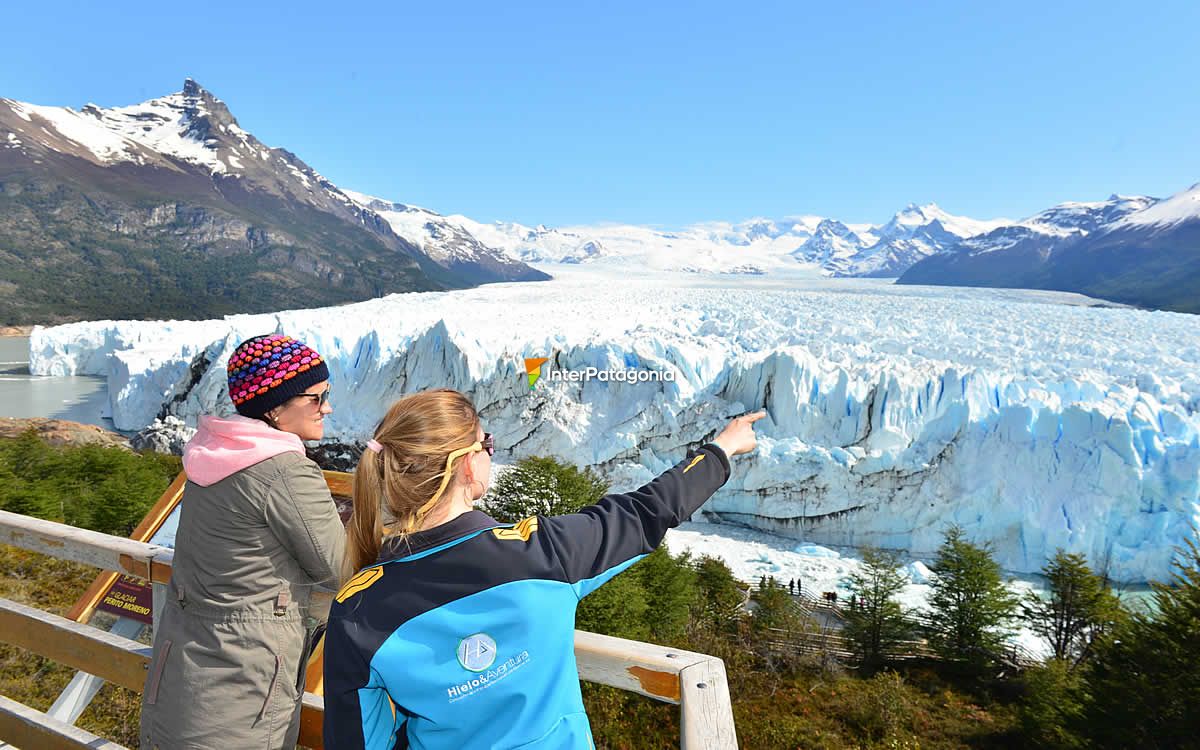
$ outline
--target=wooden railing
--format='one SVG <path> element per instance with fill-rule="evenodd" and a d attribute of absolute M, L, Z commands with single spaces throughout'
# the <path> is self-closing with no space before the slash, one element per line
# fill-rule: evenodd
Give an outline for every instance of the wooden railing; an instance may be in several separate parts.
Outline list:
<path fill-rule="evenodd" d="M 656 700 L 680 706 L 681 728 L 680 747 L 684 750 L 726 750 L 738 746 L 724 663 L 716 657 L 576 630 L 575 651 L 580 679 L 642 694 Z M 0 599 L 0 640 L 141 693 L 151 654 L 150 646 L 11 601 Z M 161 584 L 169 581 L 173 552 L 168 548 L 124 539 L 0 510 L 0 544 L 6 544 L 111 571 L 121 572 Z M 123 750 L 121 746 L 0 696 L 0 740 L 20 747 Z M 322 749 L 323 697 L 305 692 L 302 709 L 300 743 L 308 748 Z"/>
<path fill-rule="evenodd" d="M 844 612 L 843 607 L 838 601 L 815 597 L 808 588 L 802 588 L 798 590 L 787 587 L 775 582 L 773 587 L 782 591 L 786 590 L 793 604 L 801 613 L 809 615 L 819 611 L 841 618 Z M 759 581 L 743 581 L 747 586 L 747 605 L 755 592 L 763 590 Z"/>

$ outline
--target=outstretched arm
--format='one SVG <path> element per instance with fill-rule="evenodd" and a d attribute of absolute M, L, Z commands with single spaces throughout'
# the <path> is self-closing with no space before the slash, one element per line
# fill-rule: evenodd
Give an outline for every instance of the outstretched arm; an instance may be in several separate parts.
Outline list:
<path fill-rule="evenodd" d="M 554 547 L 568 580 L 582 598 L 656 548 L 669 530 L 689 517 L 723 485 L 730 475 L 729 457 L 754 450 L 755 442 L 752 424 L 764 415 L 757 413 L 734 419 L 714 441 L 689 454 L 679 463 L 636 491 L 607 495 L 596 504 L 573 514 L 542 519 L 544 536 Z"/>

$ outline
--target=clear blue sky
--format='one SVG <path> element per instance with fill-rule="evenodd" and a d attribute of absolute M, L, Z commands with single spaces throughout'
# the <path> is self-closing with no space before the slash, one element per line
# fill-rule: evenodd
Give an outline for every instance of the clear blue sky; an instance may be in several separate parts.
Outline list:
<path fill-rule="evenodd" d="M 0 96 L 38 104 L 121 106 L 179 90 L 189 75 L 226 102 L 241 124 L 267 144 L 290 149 L 338 185 L 475 219 L 555 225 L 612 221 L 677 227 L 694 222 L 811 213 L 852 221 L 882 222 L 906 203 L 936 201 L 947 210 L 980 218 L 1024 216 L 1064 200 L 1100 200 L 1112 192 L 1167 195 L 1200 180 L 1200 4 L 1196 2 L 952 2 L 736 3 L 676 2 L 290 3 L 211 0 L 198 3 L 14 3 L 4 8 L 0 48 Z"/>

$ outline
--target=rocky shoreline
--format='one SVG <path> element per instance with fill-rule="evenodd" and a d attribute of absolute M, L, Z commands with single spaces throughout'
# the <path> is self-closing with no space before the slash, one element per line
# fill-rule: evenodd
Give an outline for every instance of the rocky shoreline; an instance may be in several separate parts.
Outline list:
<path fill-rule="evenodd" d="M 27 337 L 31 335 L 34 326 L 5 326 L 0 328 L 0 337 Z"/>
<path fill-rule="evenodd" d="M 0 439 L 14 439 L 31 430 L 50 445 L 57 446 L 97 445 L 130 449 L 130 443 L 125 437 L 99 427 L 70 421 L 37 417 L 27 418 L 0 417 Z"/>
<path fill-rule="evenodd" d="M 0 417 L 0 439 L 15 439 L 31 429 L 51 446 L 97 445 L 117 447 L 143 452 L 156 452 L 166 454 L 181 455 L 185 444 L 195 432 L 175 416 L 159 420 L 141 432 L 128 438 L 100 427 L 71 421 L 46 418 L 24 418 Z M 352 472 L 362 451 L 362 446 L 330 442 L 307 447 L 307 455 L 324 470 Z"/>

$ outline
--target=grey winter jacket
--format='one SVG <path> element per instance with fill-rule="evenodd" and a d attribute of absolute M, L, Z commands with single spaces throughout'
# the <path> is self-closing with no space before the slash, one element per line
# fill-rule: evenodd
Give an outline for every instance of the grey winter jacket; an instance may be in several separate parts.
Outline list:
<path fill-rule="evenodd" d="M 320 469 L 300 452 L 284 452 L 243 469 L 206 487 L 189 481 L 184 492 L 172 575 L 154 643 L 154 655 L 148 671 L 141 714 L 141 749 L 146 750 L 237 750 L 293 748 L 297 738 L 308 641 L 315 624 L 306 612 L 314 586 L 336 591 L 344 545 L 344 531 Z"/>

